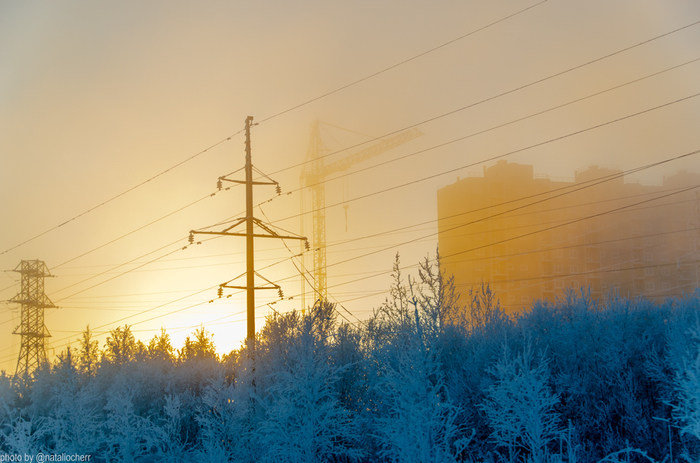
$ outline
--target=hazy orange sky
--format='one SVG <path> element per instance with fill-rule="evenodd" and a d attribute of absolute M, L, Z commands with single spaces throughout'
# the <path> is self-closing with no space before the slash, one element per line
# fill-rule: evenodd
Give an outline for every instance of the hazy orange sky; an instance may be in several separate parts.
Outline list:
<path fill-rule="evenodd" d="M 0 202 L 0 268 L 11 271 L 23 260 L 43 259 L 56 277 L 46 281 L 46 293 L 61 309 L 46 311 L 52 353 L 75 341 L 88 323 L 99 334 L 127 322 L 145 343 L 163 326 L 180 348 L 186 335 L 202 325 L 211 331 L 221 354 L 239 346 L 245 332 L 244 295 L 217 300 L 214 286 L 244 272 L 245 240 L 227 237 L 183 250 L 188 232 L 240 214 L 244 207 L 243 189 L 233 188 L 145 226 L 215 191 L 216 178 L 244 166 L 243 136 L 239 135 L 98 208 L 80 215 L 243 129 L 246 115 L 263 122 L 252 132 L 253 164 L 279 181 L 285 195 L 263 206 L 265 215 L 278 226 L 299 233 L 299 177 L 313 119 L 324 121 L 323 142 L 333 151 L 410 126 L 581 65 L 700 20 L 700 3 L 689 0 L 549 1 L 348 88 L 271 119 L 264 119 L 413 57 L 532 6 L 539 1 L 391 1 L 127 2 L 1 2 L 0 7 Z M 534 85 L 419 126 L 424 136 L 353 168 L 350 172 L 455 140 L 677 66 L 683 66 L 560 109 L 327 183 L 327 205 L 333 204 L 471 164 L 700 93 L 700 61 L 684 64 L 700 57 L 700 24 Z M 342 206 L 327 209 L 328 244 L 350 240 L 328 248 L 329 295 L 362 320 L 386 297 L 395 252 L 407 267 L 434 253 L 437 242 L 435 223 L 364 239 L 360 238 L 436 219 L 436 190 L 494 162 L 488 162 L 349 203 L 347 229 Z M 533 164 L 536 172 L 567 178 L 589 164 L 613 165 L 626 169 L 700 149 L 700 96 L 606 126 L 508 156 L 508 161 Z M 280 312 L 299 308 L 299 277 L 282 243 L 258 240 L 257 268 L 276 264 L 260 273 L 281 284 L 288 299 L 273 306 Z M 17 305 L 2 302 L 0 306 L 0 368 L 14 372 L 21 337 L 11 334 L 20 319 Z M 679 169 L 700 170 L 695 157 L 640 174 L 642 180 L 658 183 Z M 0 299 L 11 299 L 19 290 L 19 273 L 0 273 Z M 255 203 L 274 197 L 274 187 L 256 187 Z M 259 305 L 277 300 L 276 294 L 259 292 Z M 23 242 L 74 218 L 66 224 L 18 247 Z M 259 308 L 258 328 L 270 309 Z"/>

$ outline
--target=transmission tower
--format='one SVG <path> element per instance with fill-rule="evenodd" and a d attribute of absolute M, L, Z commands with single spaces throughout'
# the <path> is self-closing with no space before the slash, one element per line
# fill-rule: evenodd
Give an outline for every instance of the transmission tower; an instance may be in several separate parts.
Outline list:
<path fill-rule="evenodd" d="M 233 279 L 219 285 L 218 294 L 220 299 L 223 294 L 223 288 L 245 289 L 247 296 L 247 339 L 252 343 L 255 338 L 255 290 L 266 289 L 277 289 L 281 299 L 283 295 L 280 286 L 271 282 L 255 271 L 254 260 L 254 238 L 270 238 L 303 240 L 309 248 L 306 237 L 287 235 L 281 235 L 274 231 L 271 226 L 254 217 L 253 212 L 253 185 L 275 185 L 278 195 L 282 193 L 278 183 L 256 169 L 254 169 L 269 181 L 254 181 L 250 133 L 253 117 L 248 115 L 245 122 L 246 139 L 245 144 L 246 159 L 245 168 L 245 180 L 236 180 L 227 178 L 227 176 L 219 177 L 217 184 L 218 189 L 222 190 L 223 181 L 246 185 L 246 215 L 234 221 L 232 225 L 219 232 L 190 230 L 189 242 L 194 243 L 194 234 L 201 234 L 231 236 L 246 236 L 246 272 Z M 231 285 L 231 283 L 246 274 L 246 286 Z M 244 223 L 246 224 L 246 233 L 232 232 L 231 230 Z M 266 282 L 259 286 L 255 285 L 255 275 Z M 257 234 L 255 230 L 256 225 L 260 230 Z"/>
<path fill-rule="evenodd" d="M 311 189 L 311 200 L 313 251 L 314 287 L 315 294 L 314 298 L 323 301 L 327 300 L 326 245 L 325 194 L 325 183 L 326 177 L 347 170 L 354 165 L 360 162 L 371 158 L 420 136 L 424 135 L 418 129 L 414 128 L 380 141 L 372 146 L 329 164 L 325 164 L 325 148 L 321 139 L 319 121 L 317 120 L 311 124 L 310 141 L 305 164 L 300 177 L 301 186 Z M 302 308 L 305 308 L 305 285 L 303 277 L 301 282 Z M 301 203 L 302 209 L 301 221 L 303 234 L 303 223 L 306 210 L 306 205 L 302 195 Z M 302 259 L 302 271 L 306 268 Z M 346 203 L 343 208 L 348 208 Z"/>
<path fill-rule="evenodd" d="M 18 377 L 27 377 L 40 365 L 46 361 L 45 338 L 51 336 L 44 323 L 44 309 L 56 307 L 44 293 L 44 279 L 52 276 L 44 262 L 39 260 L 27 261 L 23 260 L 14 271 L 21 273 L 21 292 L 10 301 L 21 304 L 21 324 L 14 329 L 13 334 L 21 335 L 21 346 L 15 374 Z"/>

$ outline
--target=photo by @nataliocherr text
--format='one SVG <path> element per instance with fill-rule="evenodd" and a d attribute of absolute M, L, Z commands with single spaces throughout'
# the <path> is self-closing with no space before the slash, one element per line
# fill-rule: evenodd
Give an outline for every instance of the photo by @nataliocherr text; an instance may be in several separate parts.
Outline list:
<path fill-rule="evenodd" d="M 0 463 L 11 462 L 27 462 L 31 463 L 60 462 L 90 462 L 92 455 L 80 454 L 69 454 L 65 453 L 55 454 L 46 453 L 28 454 L 5 454 L 0 454 Z"/>

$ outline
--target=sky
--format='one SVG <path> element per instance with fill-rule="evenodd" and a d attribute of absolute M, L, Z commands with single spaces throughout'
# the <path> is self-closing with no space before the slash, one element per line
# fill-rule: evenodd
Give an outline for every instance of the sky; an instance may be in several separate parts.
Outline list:
<path fill-rule="evenodd" d="M 329 162 L 359 150 L 367 142 L 415 125 L 425 135 L 352 167 L 345 176 L 330 177 L 326 186 L 329 295 L 350 323 L 365 319 L 386 299 L 397 252 L 407 275 L 437 248 L 436 190 L 495 163 L 494 156 L 534 166 L 535 173 L 568 178 L 591 163 L 628 169 L 700 149 L 700 60 L 700 4 L 690 0 L 402 1 L 321 2 L 312 0 L 243 2 L 206 1 L 0 2 L 0 218 L 0 300 L 7 301 L 19 292 L 19 274 L 13 271 L 22 260 L 43 260 L 55 277 L 46 279 L 46 294 L 59 308 L 45 311 L 50 356 L 74 346 L 88 323 L 103 345 L 109 330 L 127 323 L 144 343 L 164 327 L 178 349 L 186 336 L 202 325 L 211 332 L 220 354 L 239 347 L 245 335 L 245 297 L 233 289 L 218 300 L 215 287 L 245 271 L 245 240 L 234 236 L 188 246 L 187 233 L 242 216 L 245 207 L 243 187 L 216 192 L 216 179 L 243 167 L 245 161 L 243 127 L 247 116 L 255 117 L 251 137 L 254 167 L 281 183 L 281 197 L 270 186 L 255 187 L 256 216 L 292 233 L 300 233 L 300 173 L 306 156 L 312 121 L 319 120 Z M 299 242 L 257 239 L 256 270 L 283 288 L 284 301 L 273 290 L 256 293 L 258 329 L 272 310 L 283 312 L 300 309 Z M 19 305 L 2 301 L 0 305 L 0 369 L 14 372 L 21 338 L 11 333 L 19 322 Z M 681 169 L 700 171 L 697 156 L 635 174 L 642 181 L 656 184 Z"/>

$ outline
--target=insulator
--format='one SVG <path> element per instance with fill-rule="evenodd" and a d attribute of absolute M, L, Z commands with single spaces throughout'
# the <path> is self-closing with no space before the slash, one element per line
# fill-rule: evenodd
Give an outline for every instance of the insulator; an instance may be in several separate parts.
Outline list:
<path fill-rule="evenodd" d="M 278 183 L 276 186 L 276 193 L 280 196 L 282 191 L 280 186 Z"/>
<path fill-rule="evenodd" d="M 305 240 L 304 244 L 305 248 L 307 251 L 310 250 L 310 245 L 308 241 L 309 240 Z"/>
<path fill-rule="evenodd" d="M 223 186 L 222 187 L 222 182 L 220 178 L 217 182 L 217 189 L 220 190 L 221 190 Z"/>
<path fill-rule="evenodd" d="M 191 231 L 189 235 L 189 243 L 192 244 L 194 243 L 194 233 Z"/>
<path fill-rule="evenodd" d="M 223 294 L 223 288 L 220 286 L 218 289 L 217 293 L 219 298 L 222 298 Z"/>
<path fill-rule="evenodd" d="M 280 298 L 280 299 L 284 299 L 284 297 L 283 292 L 281 288 L 278 288 L 278 294 Z"/>

